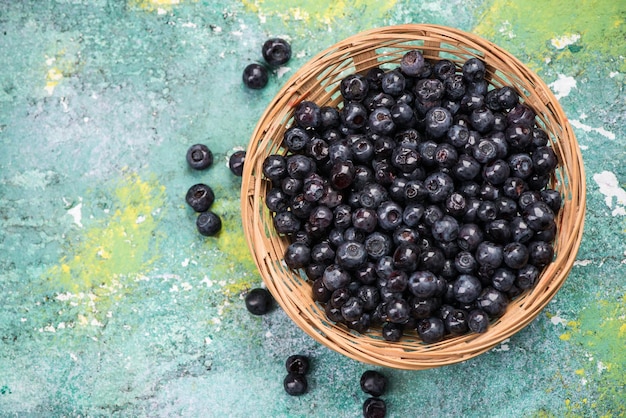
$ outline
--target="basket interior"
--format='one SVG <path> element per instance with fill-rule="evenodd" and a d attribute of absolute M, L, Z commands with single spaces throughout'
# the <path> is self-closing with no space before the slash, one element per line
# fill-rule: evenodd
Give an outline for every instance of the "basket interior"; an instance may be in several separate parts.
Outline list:
<path fill-rule="evenodd" d="M 459 362 L 483 353 L 520 330 L 536 317 L 561 286 L 572 266 L 582 235 L 585 201 L 584 175 L 579 147 L 567 120 L 555 97 L 541 79 L 510 54 L 487 41 L 470 34 L 448 28 L 428 25 L 403 25 L 370 31 L 349 38 L 319 54 L 292 76 L 272 102 L 259 122 L 248 147 L 242 182 L 242 213 L 245 233 L 253 256 L 265 283 L 283 309 L 307 333 L 330 348 L 362 362 L 404 369 L 423 369 Z M 262 176 L 262 162 L 268 154 L 287 152 L 281 143 L 283 134 L 293 121 L 293 111 L 300 101 L 309 100 L 321 105 L 341 107 L 340 82 L 347 74 L 364 73 L 372 67 L 396 68 L 403 55 L 411 49 L 419 49 L 427 59 L 449 59 L 460 67 L 468 58 L 477 57 L 486 62 L 488 83 L 495 87 L 509 85 L 516 89 L 522 102 L 535 109 L 537 125 L 545 130 L 560 162 L 550 185 L 561 192 L 564 205 L 557 218 L 558 235 L 554 244 L 555 261 L 545 269 L 535 287 L 510 302 L 506 313 L 491 324 L 487 333 L 448 338 L 436 344 L 424 344 L 415 333 L 407 333 L 400 342 L 391 343 L 382 339 L 379 329 L 373 328 L 366 334 L 360 334 L 326 319 L 323 307 L 313 301 L 310 284 L 304 273 L 291 271 L 281 259 L 290 240 L 274 232 L 271 215 L 263 201 L 270 184 Z"/>

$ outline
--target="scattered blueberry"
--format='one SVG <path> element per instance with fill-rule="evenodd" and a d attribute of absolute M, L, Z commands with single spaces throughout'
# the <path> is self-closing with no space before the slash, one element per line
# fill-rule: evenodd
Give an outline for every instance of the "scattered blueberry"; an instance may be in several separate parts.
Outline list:
<path fill-rule="evenodd" d="M 213 162 L 213 155 L 210 149 L 206 145 L 202 144 L 193 144 L 188 150 L 186 155 L 186 159 L 190 167 L 197 170 L 203 170 L 211 166 Z"/>
<path fill-rule="evenodd" d="M 221 229 L 222 225 L 220 217 L 212 211 L 206 211 L 201 213 L 200 213 L 196 220 L 197 229 L 199 233 L 205 236 L 215 236 Z"/>
<path fill-rule="evenodd" d="M 271 308 L 273 303 L 273 299 L 269 291 L 263 288 L 255 288 L 249 291 L 245 297 L 245 304 L 248 311 L 254 315 L 263 315 L 267 313 Z"/>
<path fill-rule="evenodd" d="M 360 386 L 363 392 L 375 397 L 378 397 L 384 394 L 387 386 L 387 380 L 386 376 L 379 372 L 374 370 L 368 370 L 361 374 L 360 382 Z"/>
<path fill-rule="evenodd" d="M 277 67 L 286 63 L 290 60 L 292 52 L 290 44 L 285 40 L 281 38 L 271 38 L 264 42 L 262 49 L 262 54 L 266 62 L 273 67 Z"/>
<path fill-rule="evenodd" d="M 186 194 L 186 201 L 193 210 L 197 212 L 204 212 L 208 210 L 214 202 L 215 198 L 213 191 L 210 186 L 202 183 L 193 185 L 189 188 Z"/>
<path fill-rule="evenodd" d="M 246 151 L 242 150 L 236 150 L 229 158 L 229 168 L 232 173 L 236 176 L 241 177 L 243 172 L 243 167 L 245 159 Z"/>
<path fill-rule="evenodd" d="M 288 373 L 296 373 L 302 375 L 306 375 L 309 370 L 309 357 L 302 355 L 292 355 L 287 358 L 285 365 Z"/>
<path fill-rule="evenodd" d="M 269 79 L 267 69 L 263 65 L 255 63 L 251 63 L 245 67 L 242 76 L 243 82 L 246 87 L 256 90 L 264 88 L 267 84 Z"/>
<path fill-rule="evenodd" d="M 387 409 L 385 401 L 379 398 L 371 397 L 364 401 L 363 406 L 363 414 L 364 418 L 385 418 Z"/>
<path fill-rule="evenodd" d="M 303 394 L 307 391 L 308 383 L 305 375 L 291 372 L 287 374 L 283 381 L 284 389 L 289 395 L 294 396 L 298 396 Z"/>

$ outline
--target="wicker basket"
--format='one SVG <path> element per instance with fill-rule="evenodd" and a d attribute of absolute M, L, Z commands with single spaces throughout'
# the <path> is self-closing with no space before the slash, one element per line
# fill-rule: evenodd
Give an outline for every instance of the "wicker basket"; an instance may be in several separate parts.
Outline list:
<path fill-rule="evenodd" d="M 485 352 L 522 329 L 534 319 L 554 296 L 565 280 L 573 265 L 582 236 L 585 211 L 585 180 L 580 149 L 569 122 L 552 92 L 540 78 L 505 50 L 477 36 L 447 27 L 428 25 L 409 24 L 375 29 L 347 38 L 315 56 L 289 79 L 270 104 L 253 133 L 248 147 L 242 181 L 242 215 L 244 231 L 252 254 L 267 288 L 291 319 L 310 336 L 331 349 L 364 363 L 402 369 L 426 369 L 461 362 Z M 534 288 L 512 301 L 504 315 L 491 324 L 487 332 L 482 334 L 471 333 L 463 336 L 448 338 L 436 344 L 425 344 L 415 335 L 405 335 L 400 342 L 387 342 L 380 337 L 380 329 L 362 335 L 327 320 L 323 307 L 313 302 L 310 282 L 287 268 L 282 259 L 289 241 L 274 231 L 271 215 L 263 202 L 270 183 L 262 175 L 262 163 L 268 154 L 286 152 L 281 146 L 284 131 L 291 123 L 295 104 L 304 99 L 323 105 L 337 106 L 342 99 L 338 91 L 340 80 L 350 73 L 362 73 L 375 66 L 396 67 L 406 51 L 418 48 L 426 58 L 445 58 L 460 63 L 472 57 L 480 57 L 487 65 L 487 80 L 494 86 L 511 85 L 517 89 L 523 102 L 532 107 L 537 115 L 537 124 L 549 134 L 551 144 L 560 161 L 551 185 L 562 193 L 564 205 L 557 218 L 558 234 L 554 245 L 556 257 L 553 263 L 546 267 Z"/>

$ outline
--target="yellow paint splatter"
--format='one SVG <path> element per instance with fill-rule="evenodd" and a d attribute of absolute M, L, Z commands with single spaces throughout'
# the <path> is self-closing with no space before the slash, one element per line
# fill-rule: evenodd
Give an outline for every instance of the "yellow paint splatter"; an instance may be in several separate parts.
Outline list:
<path fill-rule="evenodd" d="M 308 24 L 319 24 L 329 26 L 339 20 L 349 18 L 356 13 L 362 26 L 369 26 L 369 17 L 374 18 L 378 21 L 397 4 L 397 0 L 356 0 L 352 1 L 340 0 L 242 0 L 243 5 L 250 11 L 262 15 L 275 15 L 286 21 L 303 21 Z"/>
<path fill-rule="evenodd" d="M 134 174 L 129 174 L 120 181 L 114 192 L 113 214 L 107 219 L 97 221 L 96 225 L 87 229 L 74 246 L 70 247 L 58 265 L 51 268 L 46 275 L 50 285 L 58 295 L 57 299 L 68 301 L 85 309 L 79 314 L 87 317 L 86 321 L 78 317 L 78 324 L 100 323 L 113 300 L 123 297 L 124 291 L 129 291 L 137 278 L 144 274 L 157 258 L 156 243 L 152 235 L 159 217 L 159 211 L 164 201 L 164 187 L 155 181 L 145 181 Z"/>
<path fill-rule="evenodd" d="M 137 8 L 145 11 L 154 12 L 161 14 L 168 13 L 166 12 L 170 11 L 176 6 L 184 2 L 182 0 L 128 0 L 129 7 L 133 8 Z"/>
<path fill-rule="evenodd" d="M 560 339 L 564 341 L 569 341 L 571 338 L 571 333 L 567 332 L 565 332 L 559 336 Z"/>

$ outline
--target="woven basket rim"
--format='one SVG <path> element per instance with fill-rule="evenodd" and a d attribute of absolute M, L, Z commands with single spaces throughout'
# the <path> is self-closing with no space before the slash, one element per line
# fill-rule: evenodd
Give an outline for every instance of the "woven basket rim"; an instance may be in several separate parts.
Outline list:
<path fill-rule="evenodd" d="M 266 286 L 281 307 L 298 326 L 318 342 L 337 352 L 364 363 L 401 369 L 424 369 L 454 364 L 482 354 L 522 329 L 535 319 L 562 286 L 574 263 L 583 233 L 586 202 L 586 186 L 581 152 L 571 126 L 558 101 L 545 82 L 518 59 L 495 44 L 478 36 L 454 28 L 428 24 L 406 24 L 371 29 L 349 37 L 316 54 L 287 80 L 271 102 L 255 127 L 247 148 L 241 188 L 241 210 L 244 233 L 251 253 Z M 564 205 L 557 218 L 558 232 L 555 244 L 556 259 L 543 272 L 534 288 L 511 302 L 505 314 L 494 323 L 486 333 L 448 338 L 436 344 L 423 344 L 415 335 L 393 344 L 373 336 L 372 331 L 363 336 L 327 321 L 320 307 L 313 302 L 307 280 L 288 270 L 281 260 L 287 242 L 270 231 L 269 211 L 265 208 L 260 191 L 266 186 L 261 167 L 265 156 L 279 150 L 280 143 L 271 139 L 280 138 L 291 116 L 296 103 L 302 100 L 312 100 L 321 105 L 337 103 L 337 77 L 379 65 L 381 57 L 391 59 L 397 66 L 398 51 L 406 51 L 408 47 L 421 49 L 426 58 L 456 56 L 477 56 L 485 60 L 492 85 L 512 84 L 518 89 L 523 101 L 536 110 L 538 122 L 549 132 L 551 143 L 561 163 L 553 182 L 563 195 Z"/>

